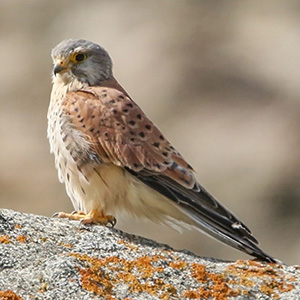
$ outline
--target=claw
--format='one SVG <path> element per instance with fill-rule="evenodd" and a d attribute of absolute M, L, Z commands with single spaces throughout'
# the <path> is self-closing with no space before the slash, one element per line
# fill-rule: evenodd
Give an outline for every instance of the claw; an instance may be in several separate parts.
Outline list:
<path fill-rule="evenodd" d="M 71 212 L 71 215 L 81 215 L 85 216 L 86 214 L 82 211 L 78 211 L 74 210 L 76 211 Z"/>
<path fill-rule="evenodd" d="M 116 225 L 117 221 L 115 217 L 111 216 L 109 216 L 114 218 L 112 219 L 107 223 L 111 225 L 110 227 L 112 228 Z"/>

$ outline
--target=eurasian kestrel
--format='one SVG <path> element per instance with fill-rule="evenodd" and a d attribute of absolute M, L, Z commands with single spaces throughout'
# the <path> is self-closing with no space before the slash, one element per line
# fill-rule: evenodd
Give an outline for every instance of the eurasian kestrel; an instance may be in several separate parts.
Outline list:
<path fill-rule="evenodd" d="M 257 245 L 257 241 L 246 226 L 207 192 L 196 180 L 192 168 L 152 122 L 146 116 L 141 109 L 130 97 L 113 76 L 111 58 L 102 47 L 92 42 L 80 39 L 70 39 L 62 42 L 53 49 L 52 58 L 54 63 L 53 86 L 48 114 L 48 136 L 58 172 L 60 181 L 65 183 L 66 190 L 77 212 L 72 214 L 61 213 L 57 216 L 80 220 L 85 223 L 115 224 L 114 214 L 120 211 L 126 211 L 138 217 L 147 217 L 153 221 L 174 227 L 194 227 L 229 245 L 265 261 L 274 262 L 274 259 L 262 251 Z"/>

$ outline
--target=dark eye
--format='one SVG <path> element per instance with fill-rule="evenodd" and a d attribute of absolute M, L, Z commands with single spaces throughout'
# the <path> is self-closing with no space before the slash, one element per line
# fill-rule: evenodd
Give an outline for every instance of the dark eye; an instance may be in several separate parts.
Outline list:
<path fill-rule="evenodd" d="M 83 61 L 86 57 L 84 54 L 80 53 L 76 55 L 75 54 L 75 59 L 78 63 L 79 62 Z"/>

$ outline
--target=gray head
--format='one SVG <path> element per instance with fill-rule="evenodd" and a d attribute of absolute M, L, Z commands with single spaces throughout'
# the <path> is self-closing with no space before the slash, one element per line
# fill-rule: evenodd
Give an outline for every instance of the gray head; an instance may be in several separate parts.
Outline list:
<path fill-rule="evenodd" d="M 112 62 L 109 55 L 101 46 L 89 41 L 81 39 L 71 39 L 67 40 L 64 40 L 53 49 L 51 54 L 54 65 L 54 77 L 61 76 L 62 81 L 66 84 L 70 83 L 75 79 L 83 83 L 87 83 L 90 85 L 95 85 L 101 81 L 110 79 L 113 76 L 112 71 Z"/>

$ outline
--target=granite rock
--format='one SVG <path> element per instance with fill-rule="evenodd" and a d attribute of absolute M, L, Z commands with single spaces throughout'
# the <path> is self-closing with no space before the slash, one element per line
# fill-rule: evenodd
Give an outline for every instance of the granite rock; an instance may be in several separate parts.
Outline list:
<path fill-rule="evenodd" d="M 141 237 L 128 234 L 116 229 L 92 225 L 81 225 L 76 221 L 51 218 L 17 212 L 11 210 L 1 209 L 0 214 L 0 299 L 146 299 L 215 299 L 220 300 L 229 299 L 300 299 L 300 267 L 281 264 L 270 264 L 253 260 L 241 260 L 234 262 L 222 261 L 210 258 L 199 257 L 187 251 L 177 251 L 167 246 Z"/>

